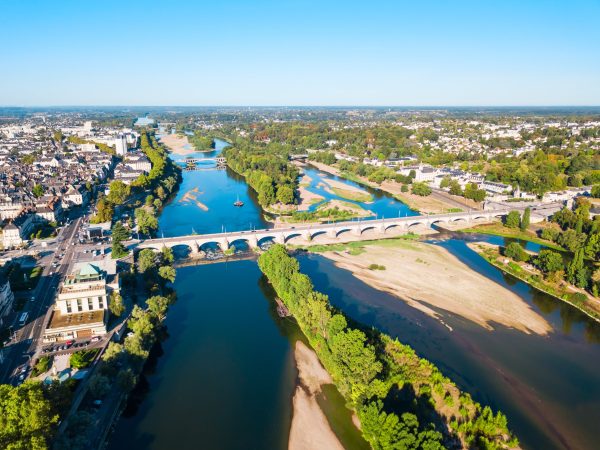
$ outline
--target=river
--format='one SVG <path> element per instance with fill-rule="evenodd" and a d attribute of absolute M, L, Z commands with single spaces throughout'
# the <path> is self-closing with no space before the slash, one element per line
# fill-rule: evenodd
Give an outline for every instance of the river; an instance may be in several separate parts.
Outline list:
<path fill-rule="evenodd" d="M 166 319 L 168 335 L 157 358 L 150 363 L 136 395 L 117 424 L 109 447 L 115 449 L 217 448 L 221 449 L 286 448 L 291 417 L 291 400 L 296 377 L 291 344 L 299 337 L 295 325 L 274 315 L 272 296 L 253 260 L 180 268 L 175 285 L 179 297 Z M 526 449 L 597 449 L 595 428 L 600 421 L 600 326 L 572 307 L 530 289 L 527 285 L 502 274 L 466 246 L 466 240 L 483 240 L 503 244 L 503 238 L 455 234 L 428 241 L 446 248 L 475 270 L 517 293 L 551 324 L 555 330 L 546 338 L 497 327 L 492 333 L 462 318 L 441 312 L 453 331 L 387 293 L 376 291 L 319 255 L 299 255 L 302 270 L 311 277 L 317 288 L 329 294 L 333 303 L 355 319 L 378 327 L 412 346 L 477 399 L 503 411 Z M 160 219 L 160 231 L 164 236 L 267 227 L 254 195 L 240 177 L 228 170 L 186 171 L 179 193 L 164 209 Z M 362 205 L 380 215 L 413 214 L 404 205 L 376 191 L 375 202 Z M 341 400 L 332 393 L 325 408 L 334 417 L 344 408 Z M 185 194 L 198 187 L 197 198 L 207 209 L 184 199 Z M 328 176 L 310 168 L 312 180 Z M 241 209 L 232 206 L 237 197 L 245 203 Z M 219 140 L 215 154 L 226 144 Z M 350 424 L 342 421 L 342 429 Z"/>

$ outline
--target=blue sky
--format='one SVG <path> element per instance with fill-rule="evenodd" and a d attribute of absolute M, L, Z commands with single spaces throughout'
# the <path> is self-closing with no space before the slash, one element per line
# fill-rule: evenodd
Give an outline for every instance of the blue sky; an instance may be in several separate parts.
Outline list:
<path fill-rule="evenodd" d="M 451 1 L 309 1 L 226 0 L 198 1 L 4 0 L 0 2 L 0 105 L 477 105 L 600 105 L 600 1 Z"/>

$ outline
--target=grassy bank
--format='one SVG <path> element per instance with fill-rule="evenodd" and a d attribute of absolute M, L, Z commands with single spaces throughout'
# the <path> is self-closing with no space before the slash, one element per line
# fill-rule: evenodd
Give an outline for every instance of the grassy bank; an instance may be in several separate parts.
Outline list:
<path fill-rule="evenodd" d="M 565 251 L 562 247 L 551 241 L 542 239 L 532 232 L 528 231 L 522 231 L 519 229 L 508 228 L 501 224 L 497 224 L 482 225 L 460 230 L 462 232 L 492 235 L 520 240 L 534 243 L 558 251 Z"/>
<path fill-rule="evenodd" d="M 361 254 L 366 246 L 375 244 L 382 247 L 391 246 L 396 246 L 400 245 L 404 242 L 412 240 L 418 240 L 420 236 L 416 234 L 411 233 L 386 239 L 373 240 L 357 241 L 346 243 L 324 244 L 320 244 L 300 246 L 290 246 L 290 248 L 302 249 L 308 251 L 316 253 L 321 253 L 329 251 L 339 251 L 337 252 L 347 251 L 352 255 L 357 255 Z"/>
<path fill-rule="evenodd" d="M 338 196 L 347 200 L 365 203 L 373 201 L 373 196 L 370 194 L 335 187 L 331 187 L 332 192 Z"/>
<path fill-rule="evenodd" d="M 581 300 L 571 291 L 554 283 L 551 283 L 543 279 L 541 273 L 532 273 L 526 270 L 515 262 L 511 261 L 506 264 L 500 259 L 504 258 L 495 247 L 490 247 L 474 246 L 470 247 L 484 258 L 488 263 L 518 279 L 526 283 L 537 290 L 564 302 L 576 308 L 589 317 L 600 322 L 600 313 Z"/>
<path fill-rule="evenodd" d="M 259 266 L 297 322 L 340 392 L 359 417 L 363 435 L 374 449 L 403 448 L 425 448 L 430 449 L 459 448 L 504 449 L 518 447 L 518 442 L 508 430 L 506 417 L 500 413 L 494 414 L 491 409 L 473 401 L 469 394 L 462 392 L 430 362 L 420 357 L 409 347 L 374 329 L 352 323 L 345 315 L 331 306 L 327 296 L 314 290 L 310 279 L 299 271 L 298 261 L 288 255 L 284 246 L 276 245 L 259 257 Z"/>

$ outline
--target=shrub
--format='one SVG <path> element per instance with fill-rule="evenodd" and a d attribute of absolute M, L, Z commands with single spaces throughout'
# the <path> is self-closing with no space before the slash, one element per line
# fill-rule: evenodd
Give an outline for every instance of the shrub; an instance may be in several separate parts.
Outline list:
<path fill-rule="evenodd" d="M 511 242 L 513 243 L 508 244 L 504 251 L 504 255 L 516 261 L 529 261 L 529 256 L 520 244 L 516 242 Z"/>

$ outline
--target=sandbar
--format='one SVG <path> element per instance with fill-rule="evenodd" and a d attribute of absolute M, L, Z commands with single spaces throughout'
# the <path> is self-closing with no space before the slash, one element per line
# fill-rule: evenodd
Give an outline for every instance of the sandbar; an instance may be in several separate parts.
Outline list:
<path fill-rule="evenodd" d="M 331 428 L 327 419 L 317 402 L 317 396 L 323 385 L 332 383 L 331 377 L 320 363 L 316 354 L 301 341 L 297 341 L 294 354 L 299 374 L 299 382 L 293 397 L 293 415 L 288 444 L 288 450 L 319 450 L 323 449 L 334 450 L 343 450 L 344 448 Z"/>
<path fill-rule="evenodd" d="M 360 255 L 352 255 L 346 252 L 326 252 L 321 254 L 333 261 L 340 267 L 351 271 L 355 277 L 377 289 L 385 291 L 397 296 L 411 306 L 420 310 L 444 323 L 443 316 L 436 310 L 444 310 L 467 319 L 489 330 L 498 325 L 516 329 L 528 334 L 546 335 L 552 328 L 548 322 L 517 295 L 504 287 L 473 270 L 445 249 L 435 245 L 411 241 L 398 241 L 396 245 L 368 245 Z M 385 265 L 385 270 L 369 270 L 371 264 Z"/>

